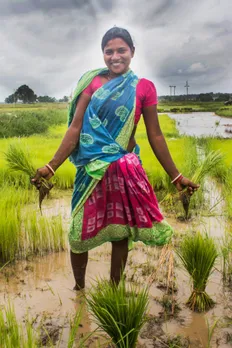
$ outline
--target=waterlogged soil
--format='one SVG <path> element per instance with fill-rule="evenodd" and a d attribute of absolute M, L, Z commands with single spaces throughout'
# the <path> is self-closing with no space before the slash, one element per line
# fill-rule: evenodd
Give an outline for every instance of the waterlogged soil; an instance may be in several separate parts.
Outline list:
<path fill-rule="evenodd" d="M 208 347 L 208 337 L 210 329 L 217 320 L 210 347 L 218 347 L 222 348 L 231 347 L 232 337 L 232 330 L 231 326 L 232 318 L 232 293 L 229 287 L 223 287 L 220 269 L 222 265 L 218 262 L 207 287 L 207 292 L 216 302 L 214 308 L 204 314 L 194 313 L 184 305 L 191 291 L 191 287 L 189 278 L 175 260 L 175 281 L 171 292 L 167 294 L 166 281 L 166 270 L 164 266 L 156 272 L 160 249 L 145 246 L 141 243 L 136 243 L 132 251 L 130 251 L 126 271 L 126 280 L 143 286 L 153 279 L 149 294 L 150 298 L 148 320 L 141 332 L 138 347 Z M 77 344 L 84 335 L 95 330 L 97 326 L 88 311 L 83 295 L 72 290 L 74 285 L 68 250 L 61 253 L 50 254 L 43 257 L 36 257 L 7 266 L 0 271 L 0 306 L 6 306 L 9 302 L 14 305 L 18 320 L 23 323 L 26 317 L 33 319 L 34 327 L 40 327 L 41 339 L 44 346 L 48 346 L 51 342 L 58 347 L 67 347 L 70 324 L 70 320 L 78 309 L 82 308 L 82 318 L 77 337 Z M 211 207 L 210 212 L 212 216 L 202 216 L 185 221 L 178 221 L 172 214 L 166 214 L 167 221 L 175 228 L 177 240 L 189 230 L 200 230 L 210 232 L 219 242 L 227 226 L 223 216 L 223 204 L 221 200 L 220 192 L 213 182 L 208 182 L 207 192 Z M 86 279 L 86 294 L 91 287 L 91 284 L 100 277 L 109 278 L 111 247 L 110 242 L 89 252 L 89 260 Z M 70 210 L 70 195 L 58 200 L 54 198 L 43 203 L 43 214 L 52 215 L 61 213 L 64 220 L 68 222 Z M 98 347 L 100 343 L 102 347 L 110 347 L 109 340 L 106 336 L 94 333 L 84 347 Z"/>
<path fill-rule="evenodd" d="M 219 116 L 214 113 L 210 112 L 192 112 L 194 113 L 174 114 L 171 113 L 167 115 L 176 120 L 176 125 L 181 135 L 182 134 L 199 137 L 208 136 L 213 137 L 232 138 L 232 134 L 231 130 L 232 124 L 232 118 L 223 117 Z"/>

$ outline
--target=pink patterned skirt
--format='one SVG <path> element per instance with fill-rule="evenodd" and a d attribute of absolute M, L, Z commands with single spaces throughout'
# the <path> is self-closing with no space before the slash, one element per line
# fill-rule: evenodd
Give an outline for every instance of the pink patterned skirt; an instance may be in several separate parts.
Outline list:
<path fill-rule="evenodd" d="M 84 213 L 82 231 L 82 239 L 85 240 L 93 237 L 97 235 L 99 231 L 109 225 L 127 225 L 131 227 L 137 226 L 139 228 L 151 228 L 154 222 L 159 222 L 164 219 L 158 207 L 158 201 L 137 156 L 133 153 L 129 153 L 117 161 L 112 163 L 109 167 L 103 179 L 98 184 L 84 206 Z"/>
<path fill-rule="evenodd" d="M 87 251 L 104 243 L 128 238 L 129 241 L 141 241 L 148 245 L 154 246 L 167 244 L 173 233 L 171 226 L 164 220 L 158 206 L 158 202 L 144 170 L 137 155 L 133 153 L 128 153 L 123 157 L 110 165 L 103 178 L 97 185 L 92 193 L 85 203 L 81 210 L 73 217 L 70 228 L 69 239 L 71 250 L 76 253 L 81 253 Z"/>

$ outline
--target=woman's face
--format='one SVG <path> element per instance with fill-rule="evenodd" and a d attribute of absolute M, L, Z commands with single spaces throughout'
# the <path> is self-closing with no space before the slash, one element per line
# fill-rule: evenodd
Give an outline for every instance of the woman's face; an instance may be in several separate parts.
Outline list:
<path fill-rule="evenodd" d="M 105 45 L 103 53 L 104 57 L 104 60 L 106 65 L 110 71 L 111 76 L 119 75 L 123 74 L 128 71 L 132 57 L 134 56 L 134 50 L 133 53 L 131 49 L 128 45 L 123 39 L 119 38 L 115 38 L 107 42 L 106 47 Z"/>

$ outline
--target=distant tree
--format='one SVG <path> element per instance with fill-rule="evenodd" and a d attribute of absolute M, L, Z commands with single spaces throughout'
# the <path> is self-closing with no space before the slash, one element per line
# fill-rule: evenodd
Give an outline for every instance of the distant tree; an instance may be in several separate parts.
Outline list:
<path fill-rule="evenodd" d="M 64 98 L 59 99 L 59 102 L 68 102 L 69 101 L 69 97 L 67 96 L 62 97 Z"/>
<path fill-rule="evenodd" d="M 197 98 L 198 101 L 205 102 L 209 102 L 214 100 L 213 97 L 213 93 L 201 93 Z"/>
<path fill-rule="evenodd" d="M 15 95 L 18 97 L 16 98 L 20 100 L 24 103 L 32 103 L 36 101 L 37 97 L 33 90 L 29 87 L 26 85 L 22 85 L 16 90 Z"/>
<path fill-rule="evenodd" d="M 48 103 L 52 103 L 56 102 L 56 99 L 54 97 L 44 96 L 40 96 L 37 98 L 38 102 Z"/>
<path fill-rule="evenodd" d="M 216 101 L 218 101 L 221 102 L 219 101 L 224 102 L 230 100 L 230 94 L 228 93 L 219 93 L 216 99 L 214 100 Z"/>
<path fill-rule="evenodd" d="M 17 96 L 14 94 L 9 95 L 6 99 L 5 97 L 5 103 L 9 103 L 8 104 L 17 102 Z"/>

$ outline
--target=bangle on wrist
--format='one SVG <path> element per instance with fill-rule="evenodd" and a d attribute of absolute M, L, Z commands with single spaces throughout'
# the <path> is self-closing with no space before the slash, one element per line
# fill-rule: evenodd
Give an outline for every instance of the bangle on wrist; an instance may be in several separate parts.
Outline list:
<path fill-rule="evenodd" d="M 48 164 L 44 165 L 49 169 L 52 174 L 55 175 L 55 172 L 52 167 Z"/>
<path fill-rule="evenodd" d="M 179 182 L 183 177 L 182 173 L 180 173 L 170 182 L 174 184 L 175 184 Z"/>

